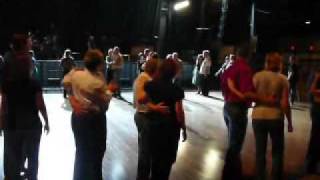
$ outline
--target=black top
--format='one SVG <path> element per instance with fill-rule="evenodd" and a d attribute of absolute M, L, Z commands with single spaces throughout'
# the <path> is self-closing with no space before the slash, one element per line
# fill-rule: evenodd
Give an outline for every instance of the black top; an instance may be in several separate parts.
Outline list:
<path fill-rule="evenodd" d="M 4 129 L 11 130 L 24 130 L 37 129 L 42 127 L 42 124 L 38 114 L 39 111 L 36 104 L 36 93 L 42 93 L 42 89 L 38 81 L 34 80 L 21 80 L 14 82 L 9 82 L 3 85 L 2 90 L 7 99 L 7 110 L 4 121 Z"/>
<path fill-rule="evenodd" d="M 299 72 L 298 68 L 296 64 L 293 64 L 289 66 L 289 72 L 293 73 L 292 74 L 290 78 L 289 77 L 289 82 L 292 84 L 294 84 L 298 82 L 299 78 Z"/>
<path fill-rule="evenodd" d="M 73 58 L 69 57 L 64 57 L 66 58 L 62 58 L 61 61 L 60 65 L 63 69 L 63 71 L 67 71 L 69 72 L 75 65 Z"/>
<path fill-rule="evenodd" d="M 155 80 L 150 82 L 146 83 L 145 88 L 145 90 L 152 102 L 157 104 L 162 102 L 166 103 L 164 105 L 168 106 L 170 111 L 170 120 L 171 118 L 176 120 L 176 116 L 175 105 L 176 103 L 184 98 L 184 91 L 178 86 L 172 83 L 159 80 Z M 152 113 L 158 117 L 162 117 L 162 115 L 157 113 Z"/>

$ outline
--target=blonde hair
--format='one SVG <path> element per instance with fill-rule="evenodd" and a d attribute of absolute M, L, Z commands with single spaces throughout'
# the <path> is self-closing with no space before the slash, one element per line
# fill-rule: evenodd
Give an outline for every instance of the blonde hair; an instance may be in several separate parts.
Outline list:
<path fill-rule="evenodd" d="M 276 52 L 271 52 L 266 55 L 265 61 L 265 65 L 266 69 L 268 69 L 275 72 L 280 72 L 282 68 L 282 65 L 283 57 L 280 53 Z"/>

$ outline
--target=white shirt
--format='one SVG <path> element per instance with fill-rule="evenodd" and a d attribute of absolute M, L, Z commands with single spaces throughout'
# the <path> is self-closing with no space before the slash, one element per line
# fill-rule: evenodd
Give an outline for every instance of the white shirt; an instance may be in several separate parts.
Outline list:
<path fill-rule="evenodd" d="M 178 66 L 178 71 L 176 76 L 179 77 L 181 77 L 183 73 L 183 61 L 182 60 L 178 58 L 177 60 L 176 58 L 176 62 Z"/>
<path fill-rule="evenodd" d="M 66 75 L 63 80 L 63 84 L 70 84 L 72 88 L 72 92 L 75 97 L 85 108 L 90 109 L 94 109 L 98 111 L 102 110 L 100 106 L 94 100 L 94 98 L 104 96 L 103 100 L 107 108 L 112 97 L 112 93 L 111 92 L 107 90 L 107 86 L 104 77 L 102 73 L 94 74 L 89 71 L 86 69 L 83 70 L 73 70 Z"/>
<path fill-rule="evenodd" d="M 271 96 L 275 97 L 278 102 L 281 102 L 281 100 L 286 97 L 283 97 L 283 91 L 289 88 L 289 84 L 287 78 L 283 75 L 279 73 L 268 71 L 261 71 L 256 74 L 253 78 L 253 82 L 256 89 L 256 92 L 258 95 Z M 260 104 L 262 105 L 257 104 L 253 109 L 252 116 L 253 119 L 257 120 L 261 119 L 266 120 L 271 120 L 282 119 L 285 113 L 281 110 L 280 106 L 273 106 L 273 107 L 265 105 Z"/>
<path fill-rule="evenodd" d="M 146 83 L 152 80 L 151 76 L 145 72 L 142 72 L 136 79 L 134 83 L 133 89 L 134 91 L 134 107 L 135 107 L 137 112 L 144 112 L 144 113 L 149 111 L 148 107 L 144 104 L 140 104 L 138 101 L 138 97 L 140 97 L 146 94 L 144 87 Z"/>
<path fill-rule="evenodd" d="M 210 73 L 212 63 L 210 59 L 206 58 L 206 60 L 205 58 L 201 65 L 199 73 L 203 75 L 209 75 Z"/>

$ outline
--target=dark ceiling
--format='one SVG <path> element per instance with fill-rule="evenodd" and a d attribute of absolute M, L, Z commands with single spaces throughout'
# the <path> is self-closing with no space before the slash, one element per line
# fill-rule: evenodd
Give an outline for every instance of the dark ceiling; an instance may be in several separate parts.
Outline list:
<path fill-rule="evenodd" d="M 152 43 L 154 35 L 156 35 L 158 30 L 159 4 L 162 0 L 0 0 L 0 28 L 1 48 L 5 48 L 10 35 L 14 32 L 24 32 L 29 31 L 38 32 L 43 35 L 50 33 L 57 33 L 63 37 L 63 44 L 66 46 L 76 47 L 85 42 L 85 37 L 89 34 L 94 34 L 97 36 L 105 35 L 115 43 L 121 43 L 128 45 L 138 42 Z M 318 25 L 320 21 L 320 0 L 255 0 L 256 6 L 256 33 L 261 36 L 271 36 L 275 37 L 288 36 L 305 36 L 311 34 L 316 34 L 319 30 Z M 207 39 L 215 39 L 219 30 L 219 24 L 221 13 L 221 1 L 215 0 L 191 0 L 191 8 L 181 13 L 175 13 L 173 18 L 172 30 L 175 46 L 186 46 L 184 45 L 194 46 L 201 41 Z M 243 27 L 243 23 L 248 22 L 248 13 L 243 13 L 243 9 L 237 7 L 243 7 L 243 3 L 247 3 L 251 0 L 229 0 L 231 17 L 227 23 L 225 32 L 229 32 L 231 39 L 237 37 L 237 31 L 244 31 Z M 212 28 L 209 32 L 197 32 L 194 28 L 204 26 Z M 310 25 L 305 24 L 305 20 L 312 20 Z M 205 8 L 201 5 L 205 1 Z M 190 41 L 191 36 L 195 40 Z"/>

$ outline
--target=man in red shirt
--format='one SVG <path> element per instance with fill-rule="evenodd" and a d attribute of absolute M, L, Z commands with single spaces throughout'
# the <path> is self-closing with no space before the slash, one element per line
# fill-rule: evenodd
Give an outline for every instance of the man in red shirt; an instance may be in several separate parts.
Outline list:
<path fill-rule="evenodd" d="M 244 140 L 245 136 L 248 119 L 247 117 L 248 109 L 251 103 L 250 99 L 247 94 L 251 94 L 254 90 L 252 79 L 253 74 L 251 69 L 248 64 L 246 58 L 248 57 L 249 51 L 248 47 L 242 47 L 237 50 L 236 58 L 229 67 L 221 76 L 221 83 L 222 91 L 225 101 L 223 113 L 224 113 L 224 117 L 228 130 L 228 139 L 229 143 L 227 151 L 225 160 L 225 164 L 223 172 L 222 179 L 241 179 L 242 172 L 241 167 L 241 159 L 240 154 Z"/>

